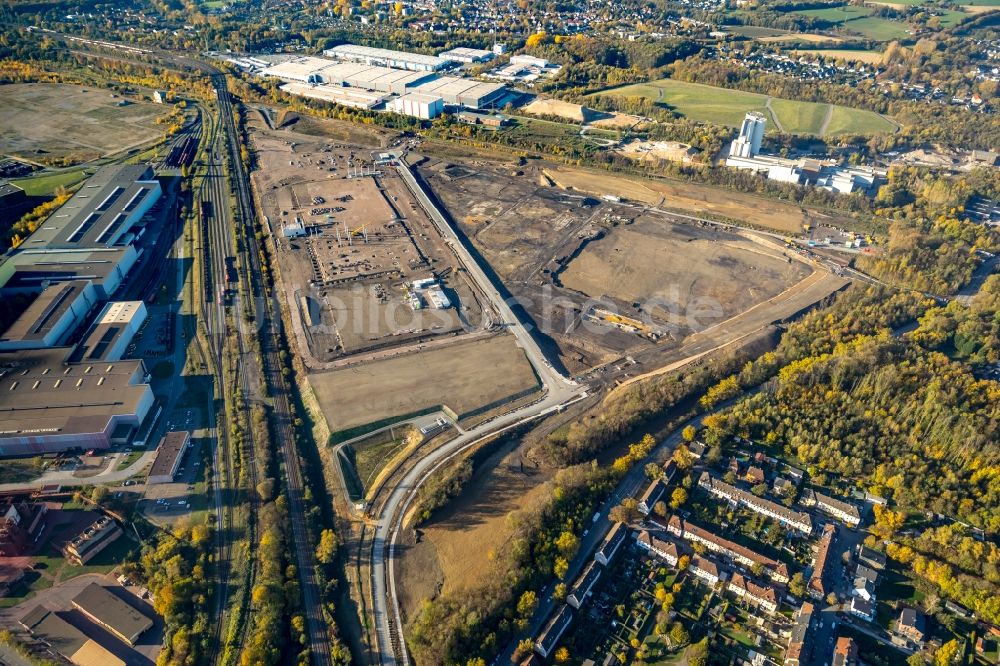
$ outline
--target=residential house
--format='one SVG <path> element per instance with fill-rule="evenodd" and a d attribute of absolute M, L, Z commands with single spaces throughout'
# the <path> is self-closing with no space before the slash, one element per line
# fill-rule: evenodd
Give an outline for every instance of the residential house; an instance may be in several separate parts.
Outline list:
<path fill-rule="evenodd" d="M 770 615 L 777 611 L 780 596 L 779 592 L 775 587 L 765 584 L 759 584 L 739 573 L 734 573 L 727 585 L 727 589 L 734 595 L 755 607 L 763 610 Z"/>
<path fill-rule="evenodd" d="M 594 560 L 599 563 L 606 566 L 610 563 L 627 536 L 628 530 L 624 523 L 617 522 L 608 533 L 595 553 Z"/>
<path fill-rule="evenodd" d="M 655 505 L 662 497 L 666 490 L 666 486 L 661 479 L 657 478 L 651 482 L 643 494 L 638 503 L 638 510 L 644 515 L 648 515 L 652 512 Z"/>
<path fill-rule="evenodd" d="M 602 568 L 597 562 L 592 561 L 585 567 L 583 571 L 574 583 L 566 599 L 567 603 L 574 608 L 579 609 L 601 576 Z"/>
<path fill-rule="evenodd" d="M 807 585 L 807 593 L 814 599 L 821 600 L 825 598 L 828 592 L 825 580 L 827 569 L 831 559 L 832 548 L 837 535 L 836 525 L 829 524 L 824 527 L 823 533 L 820 539 L 816 558 L 814 564 L 812 574 Z"/>
<path fill-rule="evenodd" d="M 812 533 L 812 520 L 808 513 L 793 511 L 781 505 L 766 499 L 758 497 L 748 492 L 712 477 L 708 472 L 703 472 L 699 480 L 699 486 L 714 495 L 721 497 L 738 506 L 742 506 L 773 519 L 785 526 L 794 529 L 807 536 Z"/>
<path fill-rule="evenodd" d="M 667 531 L 685 540 L 700 543 L 709 550 L 722 555 L 734 562 L 747 568 L 752 568 L 756 565 L 761 566 L 766 574 L 774 581 L 783 584 L 789 582 L 789 574 L 787 566 L 783 563 L 760 554 L 742 545 L 721 537 L 673 514 L 666 525 Z"/>
<path fill-rule="evenodd" d="M 886 556 L 880 552 L 863 545 L 859 545 L 857 553 L 857 560 L 865 565 L 877 570 L 883 570 L 886 565 Z"/>
<path fill-rule="evenodd" d="M 874 619 L 875 609 L 875 605 L 873 601 L 864 598 L 860 596 L 852 596 L 849 608 L 850 613 L 869 622 Z"/>
<path fill-rule="evenodd" d="M 839 520 L 852 527 L 858 527 L 861 522 L 860 512 L 856 506 L 848 502 L 817 492 L 812 489 L 807 489 L 800 500 L 800 504 L 807 507 L 814 507 L 826 514 Z"/>
<path fill-rule="evenodd" d="M 811 628 L 814 608 L 812 603 L 804 602 L 797 613 L 789 644 L 786 650 L 784 661 L 784 666 L 803 666 L 808 663 L 811 655 L 811 643 L 809 639 L 809 635 Z"/>
<path fill-rule="evenodd" d="M 671 566 L 676 566 L 680 556 L 677 546 L 674 542 L 661 539 L 655 535 L 647 531 L 641 531 L 637 537 L 637 545 L 651 554 L 665 561 Z"/>
<path fill-rule="evenodd" d="M 925 638 L 925 623 L 924 616 L 913 608 L 905 607 L 902 610 L 895 626 L 895 632 L 918 646 L 922 646 Z"/>
<path fill-rule="evenodd" d="M 707 558 L 696 555 L 692 557 L 689 565 L 689 569 L 695 576 L 708 583 L 709 585 L 714 586 L 720 582 L 725 577 L 725 573 L 720 571 L 716 563 Z"/>
<path fill-rule="evenodd" d="M 857 666 L 859 662 L 859 653 L 858 646 L 852 638 L 848 637 L 838 637 L 833 654 L 832 666 Z"/>

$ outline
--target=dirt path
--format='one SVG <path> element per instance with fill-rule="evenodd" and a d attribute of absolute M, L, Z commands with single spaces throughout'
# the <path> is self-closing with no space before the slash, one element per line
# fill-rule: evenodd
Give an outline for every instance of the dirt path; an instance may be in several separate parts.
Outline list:
<path fill-rule="evenodd" d="M 769 95 L 766 102 L 766 108 L 774 123 L 779 132 L 786 133 L 786 132 L 779 119 L 777 114 L 771 105 L 772 99 Z"/>
<path fill-rule="evenodd" d="M 832 104 L 828 104 L 826 112 L 819 131 L 819 136 L 826 136 L 828 129 L 828 127 L 831 121 L 833 113 L 833 108 L 834 108 Z"/>

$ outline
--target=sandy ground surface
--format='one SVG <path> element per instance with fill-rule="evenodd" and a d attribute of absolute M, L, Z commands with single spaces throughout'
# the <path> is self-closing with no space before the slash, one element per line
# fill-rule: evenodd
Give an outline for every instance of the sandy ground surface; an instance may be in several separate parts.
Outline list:
<path fill-rule="evenodd" d="M 650 141 L 636 140 L 622 146 L 616 151 L 625 156 L 642 161 L 654 161 L 665 160 L 683 163 L 689 163 L 698 155 L 699 151 L 684 143 L 669 141 Z"/>
<path fill-rule="evenodd" d="M 559 167 L 545 170 L 554 182 L 561 187 L 600 196 L 608 194 L 654 206 L 696 214 L 712 214 L 774 230 L 791 233 L 800 233 L 804 224 L 825 219 L 833 221 L 831 217 L 808 214 L 801 207 L 733 191 L 666 180 L 634 180 L 607 173 L 564 167 Z"/>
<path fill-rule="evenodd" d="M 758 38 L 760 42 L 803 42 L 826 43 L 835 42 L 837 43 L 845 41 L 841 38 L 832 36 L 812 34 L 808 33 L 790 33 L 785 35 L 769 36 Z"/>
<path fill-rule="evenodd" d="M 517 347 L 513 336 L 503 335 L 485 339 L 462 341 L 447 346 L 335 370 L 313 373 L 308 377 L 318 400 L 334 431 L 405 414 L 443 404 L 461 415 L 502 400 L 511 399 L 537 386 L 537 380 L 523 352 Z"/>
<path fill-rule="evenodd" d="M 616 113 L 608 113 L 597 111 L 578 104 L 555 99 L 543 99 L 537 98 L 521 109 L 526 113 L 541 116 L 556 116 L 575 123 L 587 123 L 597 127 L 613 129 L 625 129 L 633 126 L 643 119 L 628 114 Z"/>
<path fill-rule="evenodd" d="M 694 316 L 698 312 L 711 313 L 713 318 L 728 318 L 776 295 L 808 274 L 808 269 L 799 262 L 792 262 L 747 240 L 727 234 L 721 239 L 710 239 L 698 230 L 682 225 L 663 224 L 648 218 L 641 218 L 635 224 L 613 228 L 607 236 L 589 244 L 580 255 L 571 261 L 561 276 L 564 286 L 597 297 L 609 297 L 624 302 L 657 302 L 663 305 L 645 308 L 666 319 Z"/>
<path fill-rule="evenodd" d="M 420 528 L 420 542 L 409 540 L 404 557 L 400 559 L 401 600 L 406 617 L 412 619 L 420 601 L 441 592 L 448 593 L 477 588 L 495 567 L 494 561 L 501 557 L 510 544 L 511 528 L 507 518 L 510 513 L 526 509 L 542 502 L 551 491 L 550 475 L 535 469 L 527 462 L 522 472 L 518 454 L 503 450 L 485 460 L 465 491 L 429 522 Z"/>
<path fill-rule="evenodd" d="M 154 124 L 156 118 L 170 112 L 169 106 L 129 100 L 128 105 L 119 107 L 122 97 L 112 95 L 111 91 L 65 84 L 35 83 L 31 84 L 11 84 L 0 87 L 0 98 L 3 111 L 0 115 L 0 149 L 5 153 L 22 155 L 29 159 L 70 155 L 91 159 L 153 141 L 162 135 L 163 128 Z"/>

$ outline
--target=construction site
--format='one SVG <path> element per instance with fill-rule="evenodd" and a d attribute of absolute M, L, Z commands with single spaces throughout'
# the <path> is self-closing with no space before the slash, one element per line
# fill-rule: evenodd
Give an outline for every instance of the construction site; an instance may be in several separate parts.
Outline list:
<path fill-rule="evenodd" d="M 730 328 L 749 331 L 791 315 L 843 284 L 840 280 L 806 280 L 817 268 L 766 234 L 675 216 L 616 196 L 559 188 L 543 165 L 520 165 L 484 161 L 426 158 L 419 166 L 420 174 L 452 214 L 456 224 L 487 261 L 545 338 L 545 342 L 572 374 L 585 374 L 608 363 L 627 363 L 641 353 L 651 367 L 670 358 L 669 354 L 699 332 Z M 780 300 L 780 307 L 769 309 L 771 299 Z"/>
<path fill-rule="evenodd" d="M 510 400 L 526 399 L 539 386 L 523 353 L 503 328 L 454 252 L 393 167 L 391 157 L 376 147 L 336 142 L 337 121 L 331 121 L 328 136 L 318 120 L 308 135 L 291 128 L 273 129 L 262 117 L 251 116 L 252 141 L 260 167 L 251 175 L 264 220 L 275 242 L 281 288 L 292 315 L 292 326 L 318 400 L 333 430 L 353 427 L 434 407 L 451 408 L 456 416 L 480 414 Z M 507 369 L 504 381 L 490 379 L 499 364 Z"/>
<path fill-rule="evenodd" d="M 482 327 L 480 300 L 457 266 L 457 261 L 393 168 L 380 165 L 376 149 L 345 146 L 288 131 L 263 131 L 253 135 L 262 168 L 253 174 L 268 226 L 276 240 L 287 299 L 300 325 L 311 368 L 327 368 L 331 362 L 378 351 L 424 342 L 439 336 L 453 336 Z"/>

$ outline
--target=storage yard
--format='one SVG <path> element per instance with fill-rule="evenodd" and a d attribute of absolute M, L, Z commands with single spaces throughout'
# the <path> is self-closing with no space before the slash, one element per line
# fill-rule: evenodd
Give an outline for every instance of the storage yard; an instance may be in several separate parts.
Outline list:
<path fill-rule="evenodd" d="M 787 291 L 814 271 L 777 243 L 767 242 L 749 232 L 737 232 L 702 223 L 681 221 L 664 214 L 552 187 L 544 166 L 523 168 L 430 159 L 420 166 L 421 174 L 512 293 L 522 304 L 571 372 L 578 373 L 639 352 L 677 349 L 690 335 L 723 323 Z M 767 306 L 754 309 L 756 316 L 768 317 Z M 793 313 L 784 311 L 791 303 L 783 302 L 780 317 Z"/>

